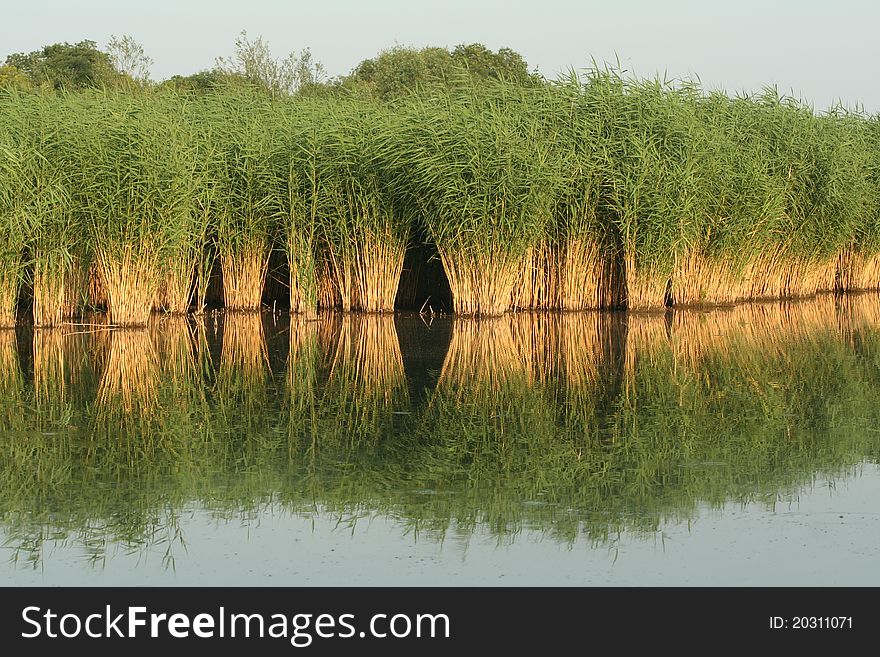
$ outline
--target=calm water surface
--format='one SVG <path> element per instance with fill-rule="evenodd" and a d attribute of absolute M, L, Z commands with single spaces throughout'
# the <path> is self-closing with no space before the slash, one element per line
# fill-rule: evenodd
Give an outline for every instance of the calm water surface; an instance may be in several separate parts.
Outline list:
<path fill-rule="evenodd" d="M 655 585 L 880 585 L 880 298 L 865 296 L 660 315 L 515 315 L 491 321 L 331 315 L 309 322 L 269 315 L 225 315 L 197 320 L 165 319 L 142 331 L 84 327 L 0 332 L 0 583 L 8 585 L 383 585 Z"/>

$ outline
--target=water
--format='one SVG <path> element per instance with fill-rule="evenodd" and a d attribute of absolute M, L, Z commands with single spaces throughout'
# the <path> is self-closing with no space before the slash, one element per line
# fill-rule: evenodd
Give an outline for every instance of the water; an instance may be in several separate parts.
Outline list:
<path fill-rule="evenodd" d="M 86 327 L 0 333 L 0 579 L 6 585 L 516 585 L 878 585 L 880 578 L 880 298 L 863 296 L 662 315 L 613 314 L 517 315 L 489 321 L 333 315 L 309 323 L 279 315 L 210 316 L 202 320 L 166 319 L 143 331 Z"/>

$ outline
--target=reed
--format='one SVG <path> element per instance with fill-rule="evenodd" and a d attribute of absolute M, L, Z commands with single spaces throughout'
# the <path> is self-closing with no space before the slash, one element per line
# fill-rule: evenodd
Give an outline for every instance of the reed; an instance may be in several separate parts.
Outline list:
<path fill-rule="evenodd" d="M 183 115 L 170 111 L 176 100 L 120 96 L 91 99 L 80 111 L 86 112 L 89 123 L 80 137 L 82 158 L 89 158 L 93 166 L 83 165 L 77 174 L 81 207 L 87 218 L 100 286 L 106 295 L 108 311 L 113 323 L 124 325 L 146 325 L 160 289 L 164 286 L 167 298 L 181 310 L 180 296 L 187 298 L 191 281 L 186 272 L 174 281 L 167 274 L 180 264 L 180 242 L 188 243 L 192 226 L 193 160 Z"/>
<path fill-rule="evenodd" d="M 206 160 L 202 196 L 213 225 L 212 236 L 220 262 L 223 279 L 223 297 L 225 307 L 232 310 L 256 310 L 260 308 L 273 238 L 283 207 L 284 196 L 274 154 L 278 147 L 276 115 L 280 109 L 262 94 L 245 89 L 236 91 L 228 90 L 210 97 L 202 107 L 207 120 L 199 138 L 203 143 L 202 153 Z"/>
<path fill-rule="evenodd" d="M 24 218 L 28 231 L 28 250 L 31 255 L 34 323 L 39 326 L 54 326 L 71 317 L 80 309 L 84 288 L 83 267 L 89 260 L 88 238 L 76 202 L 72 197 L 76 190 L 71 186 L 68 172 L 77 165 L 75 135 L 79 133 L 77 122 L 80 118 L 68 102 L 59 106 L 45 97 L 29 98 L 29 109 L 33 114 L 33 124 L 27 136 L 32 142 L 32 150 L 28 160 L 27 182 L 23 186 L 31 194 Z"/>
<path fill-rule="evenodd" d="M 318 173 L 318 163 L 321 153 L 313 126 L 313 119 L 303 118 L 308 115 L 294 107 L 284 114 L 280 130 L 286 145 L 286 155 L 281 158 L 279 166 L 282 177 L 282 189 L 286 190 L 280 231 L 283 250 L 286 256 L 289 271 L 290 309 L 292 313 L 299 313 L 311 318 L 315 316 L 319 306 L 335 308 L 337 299 L 332 292 L 333 284 L 325 261 L 319 259 L 316 234 L 319 220 Z"/>
<path fill-rule="evenodd" d="M 541 139 L 551 145 L 549 164 L 555 184 L 546 179 L 544 184 L 552 199 L 552 217 L 539 244 L 529 249 L 521 276 L 514 291 L 513 308 L 545 310 L 549 309 L 578 310 L 619 307 L 624 302 L 617 268 L 618 251 L 610 222 L 601 217 L 600 192 L 603 178 L 597 162 L 596 147 L 602 136 L 603 126 L 582 88 L 581 80 L 573 73 L 543 90 L 534 90 L 525 108 L 541 126 Z"/>
<path fill-rule="evenodd" d="M 313 318 L 320 307 L 383 313 L 394 309 L 395 299 L 412 304 L 415 290 L 399 287 L 404 261 L 415 272 L 435 247 L 451 287 L 454 311 L 465 316 L 498 315 L 513 310 L 661 309 L 671 306 L 727 305 L 746 300 L 789 298 L 880 287 L 880 120 L 839 106 L 822 113 L 771 88 L 754 94 L 707 93 L 691 80 L 639 79 L 595 67 L 547 84 L 473 83 L 466 71 L 445 88 L 433 87 L 384 104 L 345 94 L 275 99 L 245 85 L 219 85 L 211 94 L 100 92 L 55 95 L 0 91 L 0 241 L 0 324 L 14 326 L 22 289 L 33 292 L 33 320 L 40 326 L 58 325 L 88 305 L 105 306 L 116 325 L 146 325 L 153 310 L 179 313 L 204 311 L 215 265 L 222 271 L 223 302 L 227 309 L 254 310 L 281 289 L 266 290 L 267 267 L 284 256 L 290 273 L 290 310 Z"/>
<path fill-rule="evenodd" d="M 295 229 L 288 233 L 288 253 L 291 260 L 291 274 L 297 273 L 306 282 L 291 288 L 313 294 L 322 305 L 369 312 L 385 312 L 393 310 L 411 225 L 408 217 L 402 215 L 393 180 L 398 154 L 393 151 L 397 121 L 393 113 L 381 107 L 346 101 L 304 103 L 293 108 L 305 118 L 310 130 L 299 135 L 297 171 L 301 184 L 304 211 Z"/>
<path fill-rule="evenodd" d="M 547 142 L 540 139 L 541 126 L 534 112 L 516 111 L 530 102 L 518 96 L 517 90 L 497 89 L 489 91 L 466 87 L 457 91 L 413 102 L 407 109 L 406 122 L 394 135 L 395 150 L 407 165 L 397 186 L 405 192 L 405 206 L 422 221 L 440 256 L 452 292 L 454 312 L 466 315 L 499 315 L 511 306 L 515 287 L 531 251 L 540 245 L 551 215 L 556 182 Z"/>
<path fill-rule="evenodd" d="M 10 90 L 0 90 L 0 110 L 4 119 L 0 125 L 0 327 L 10 327 L 15 325 L 19 292 L 26 275 L 25 251 L 27 244 L 29 209 L 39 195 L 35 191 L 36 183 L 33 179 L 32 163 L 38 156 L 34 145 L 33 102 L 29 96 L 18 94 Z"/>

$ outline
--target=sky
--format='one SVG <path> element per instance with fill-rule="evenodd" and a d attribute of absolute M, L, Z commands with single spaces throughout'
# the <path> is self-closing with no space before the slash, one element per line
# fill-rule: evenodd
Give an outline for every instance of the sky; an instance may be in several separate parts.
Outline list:
<path fill-rule="evenodd" d="M 263 37 L 277 57 L 308 47 L 330 76 L 348 74 L 359 62 L 393 46 L 448 46 L 478 41 L 493 49 L 508 47 L 520 52 L 532 67 L 551 78 L 570 69 L 588 68 L 592 61 L 614 63 L 639 76 L 663 75 L 669 78 L 699 78 L 705 88 L 753 92 L 773 83 L 783 92 L 804 99 L 820 111 L 838 102 L 880 113 L 880 86 L 875 77 L 880 58 L 880 4 L 874 0 L 670 0 L 651 2 L 647 0 L 441 0 L 285 0 L 29 0 L 0 0 L 0 62 L 10 53 L 35 50 L 47 44 L 92 39 L 103 49 L 112 35 L 131 35 L 153 59 L 152 78 L 158 80 L 211 68 L 217 56 L 231 56 L 237 34 L 246 29 L 249 38 Z"/>

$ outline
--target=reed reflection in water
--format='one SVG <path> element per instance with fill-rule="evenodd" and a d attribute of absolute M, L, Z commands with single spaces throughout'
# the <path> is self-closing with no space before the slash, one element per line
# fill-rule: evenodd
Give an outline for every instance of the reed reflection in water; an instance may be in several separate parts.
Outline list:
<path fill-rule="evenodd" d="M 570 545 L 580 537 L 605 546 L 623 531 L 651 538 L 662 522 L 696 517 L 702 505 L 762 501 L 770 505 L 810 484 L 816 476 L 844 477 L 864 462 L 877 462 L 880 389 L 880 302 L 873 294 L 786 304 L 752 304 L 723 309 L 657 314 L 513 314 L 489 320 L 435 319 L 432 326 L 417 317 L 328 314 L 309 319 L 230 313 L 220 318 L 167 318 L 141 330 L 44 329 L 0 332 L 0 524 L 15 557 L 38 564 L 47 543 L 80 545 L 91 559 L 115 550 L 160 550 L 169 564 L 185 543 L 185 518 L 197 508 L 221 518 L 250 522 L 264 513 L 336 514 L 350 522 L 376 513 L 395 519 L 404 531 L 436 539 L 488 529 L 507 542 L 528 528 Z M 435 367 L 407 350 L 438 353 Z M 397 332 L 403 326 L 410 337 L 405 350 Z"/>

